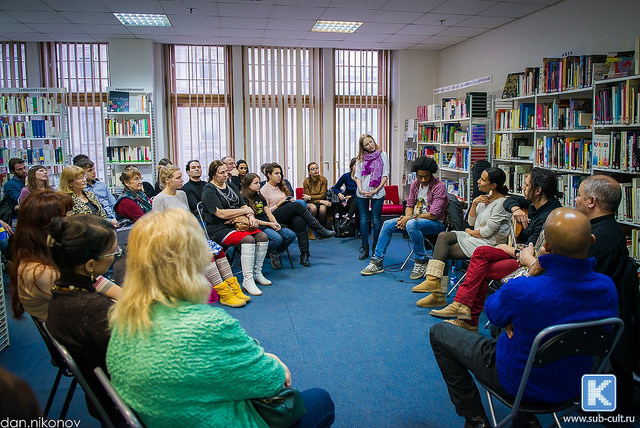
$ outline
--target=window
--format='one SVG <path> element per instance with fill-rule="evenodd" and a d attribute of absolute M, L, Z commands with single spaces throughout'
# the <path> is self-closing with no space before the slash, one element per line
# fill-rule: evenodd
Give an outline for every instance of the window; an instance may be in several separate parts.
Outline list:
<path fill-rule="evenodd" d="M 382 149 L 388 152 L 389 131 L 388 127 L 389 117 L 389 56 L 388 51 L 362 50 L 335 50 L 335 159 L 337 163 L 336 177 L 348 170 L 349 160 L 358 155 L 358 140 L 363 133 L 371 134 Z"/>
<path fill-rule="evenodd" d="M 0 87 L 5 88 L 16 88 L 27 87 L 26 72 L 26 60 L 25 43 L 5 42 L 0 42 Z"/>
<path fill-rule="evenodd" d="M 168 45 L 164 49 L 168 59 L 168 91 L 170 95 L 170 105 L 168 122 L 171 128 L 170 132 L 172 156 L 182 168 L 190 159 L 199 159 L 203 168 L 203 174 L 206 180 L 209 162 L 231 154 L 231 99 L 228 66 L 229 62 L 227 48 L 219 46 L 202 46 Z"/>
<path fill-rule="evenodd" d="M 322 142 L 321 135 L 321 81 L 320 76 L 321 62 L 319 49 L 289 48 L 247 47 L 244 51 L 245 83 L 245 113 L 246 133 L 245 146 L 250 170 L 258 172 L 261 164 L 274 161 L 282 164 L 284 176 L 290 180 L 294 187 L 300 187 L 306 172 L 306 164 L 312 161 L 321 163 Z"/>
<path fill-rule="evenodd" d="M 108 45 L 96 43 L 46 43 L 43 48 L 45 59 L 44 63 L 48 65 L 45 81 L 46 86 L 65 88 L 67 92 L 66 102 L 69 107 L 69 131 L 73 154 L 84 153 L 95 162 L 98 176 L 101 180 L 106 180 L 104 173 L 103 127 L 101 123 L 101 104 L 107 100 L 108 72 Z"/>

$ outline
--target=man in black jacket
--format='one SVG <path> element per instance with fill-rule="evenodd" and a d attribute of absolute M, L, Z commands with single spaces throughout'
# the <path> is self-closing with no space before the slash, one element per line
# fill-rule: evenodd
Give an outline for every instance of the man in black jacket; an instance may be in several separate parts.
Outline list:
<path fill-rule="evenodd" d="M 198 218 L 197 208 L 197 204 L 201 201 L 202 191 L 206 183 L 207 182 L 201 180 L 202 171 L 200 162 L 197 160 L 190 160 L 186 165 L 186 172 L 189 177 L 189 181 L 182 186 L 182 190 L 186 193 L 190 210 Z"/>

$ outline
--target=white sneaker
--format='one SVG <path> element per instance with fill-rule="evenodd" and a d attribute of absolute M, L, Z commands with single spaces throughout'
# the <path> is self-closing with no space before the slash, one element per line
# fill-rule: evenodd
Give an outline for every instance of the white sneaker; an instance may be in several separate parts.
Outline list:
<path fill-rule="evenodd" d="M 415 280 L 415 279 L 419 279 L 425 276 L 427 266 L 428 262 L 426 260 L 424 263 L 416 261 L 415 260 L 413 269 L 410 276 L 410 279 Z"/>

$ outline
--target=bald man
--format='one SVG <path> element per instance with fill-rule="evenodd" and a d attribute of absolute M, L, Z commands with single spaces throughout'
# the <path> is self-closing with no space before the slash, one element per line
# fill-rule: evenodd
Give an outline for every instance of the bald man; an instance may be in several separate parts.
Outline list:
<path fill-rule="evenodd" d="M 608 276 L 594 272 L 595 259 L 588 256 L 589 248 L 595 241 L 589 220 L 584 214 L 569 208 L 557 208 L 550 213 L 544 225 L 546 254 L 539 256 L 537 261 L 544 270 L 539 276 L 514 278 L 486 300 L 485 309 L 492 324 L 506 330 L 496 340 L 488 338 L 444 322 L 434 325 L 430 331 L 431 346 L 457 413 L 466 419 L 465 426 L 490 427 L 472 374 L 488 386 L 502 394 L 515 396 L 533 340 L 540 331 L 551 325 L 605 318 L 617 315 L 618 298 L 614 284 Z M 575 398 L 580 394 L 580 377 L 591 369 L 591 358 L 575 357 L 532 369 L 524 397 L 524 401 L 561 402 Z"/>

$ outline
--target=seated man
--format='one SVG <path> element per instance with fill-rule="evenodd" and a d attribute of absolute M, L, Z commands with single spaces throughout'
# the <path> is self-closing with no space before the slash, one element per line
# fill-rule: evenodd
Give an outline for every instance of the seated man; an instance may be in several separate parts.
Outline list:
<path fill-rule="evenodd" d="M 189 206 L 189 208 L 194 215 L 198 218 L 197 205 L 201 201 L 203 189 L 207 182 L 201 180 L 202 170 L 200 162 L 197 160 L 189 160 L 186 165 L 186 172 L 189 177 L 189 181 L 182 186 L 182 190 L 186 193 Z"/>
<path fill-rule="evenodd" d="M 514 278 L 486 300 L 486 312 L 492 323 L 505 330 L 496 340 L 461 329 L 449 323 L 438 323 L 430 329 L 430 340 L 435 357 L 441 371 L 457 414 L 467 419 L 465 426 L 489 426 L 478 391 L 471 373 L 489 387 L 501 393 L 515 396 L 533 340 L 540 331 L 551 325 L 600 319 L 617 315 L 618 299 L 615 287 L 610 277 L 594 272 L 595 259 L 588 257 L 589 248 L 595 241 L 589 221 L 585 215 L 569 208 L 558 208 L 550 213 L 545 224 L 545 253 L 537 259 L 545 272 L 537 276 Z M 562 360 L 532 369 L 523 401 L 557 403 L 576 398 L 580 392 L 581 376 L 589 372 L 593 363 L 590 357 L 576 357 Z"/>
<path fill-rule="evenodd" d="M 433 175 L 439 170 L 437 164 L 434 159 L 427 157 L 419 157 L 413 162 L 412 171 L 416 173 L 416 178 L 411 185 L 404 216 L 398 218 L 385 221 L 382 227 L 372 259 L 366 267 L 361 271 L 361 275 L 370 275 L 383 272 L 383 260 L 390 241 L 392 233 L 406 230 L 410 238 L 412 244 L 415 262 L 410 278 L 419 279 L 425 275 L 428 261 L 424 241 L 424 235 L 436 235 L 445 230 L 444 220 L 449 202 L 445 185 Z"/>
<path fill-rule="evenodd" d="M 460 285 L 453 302 L 443 309 L 430 311 L 431 316 L 446 319 L 452 318 L 456 319 L 453 323 L 461 327 L 474 331 L 478 331 L 478 320 L 483 309 L 489 283 L 491 279 L 500 279 L 514 271 L 520 266 L 516 257 L 519 250 L 506 244 L 501 244 L 495 247 L 482 246 L 476 249 L 471 258 L 465 279 Z M 504 208 L 512 213 L 517 222 L 521 224 L 523 229 L 520 233 L 520 237 L 523 244 L 520 249 L 531 244 L 536 244 L 548 215 L 552 211 L 561 206 L 559 199 L 563 195 L 557 189 L 557 175 L 552 171 L 535 167 L 525 179 L 522 190 L 524 196 L 511 196 L 504 201 Z M 528 214 L 522 210 L 527 208 Z"/>

